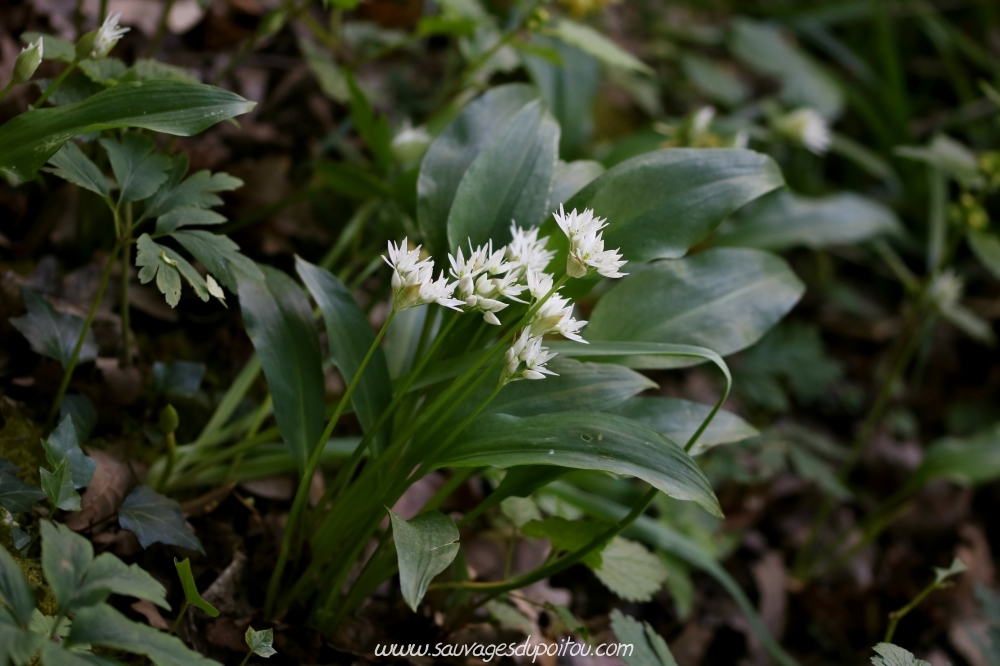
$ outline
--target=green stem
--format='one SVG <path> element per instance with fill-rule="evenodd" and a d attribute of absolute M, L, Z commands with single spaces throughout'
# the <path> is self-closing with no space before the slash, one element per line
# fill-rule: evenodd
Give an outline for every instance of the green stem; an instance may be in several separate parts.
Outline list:
<path fill-rule="evenodd" d="M 379 345 L 395 315 L 394 309 L 386 319 L 340 400 L 307 463 L 296 494 L 283 537 L 279 556 L 268 587 L 265 604 L 266 611 L 270 614 L 273 610 L 282 574 L 290 553 L 293 537 L 297 535 L 301 517 L 305 509 L 314 473 L 321 457 L 323 450 L 369 362 Z"/>
<path fill-rule="evenodd" d="M 887 643 L 891 643 L 900 620 L 908 614 L 914 609 L 932 592 L 940 588 L 951 586 L 948 583 L 935 580 L 921 591 L 912 601 L 901 608 L 895 611 L 889 613 L 889 624 L 883 642 Z"/>
<path fill-rule="evenodd" d="M 44 103 L 51 95 L 65 80 L 69 75 L 77 66 L 80 60 L 79 58 L 75 58 L 50 85 L 34 103 L 34 108 L 41 108 Z"/>
<path fill-rule="evenodd" d="M 131 240 L 133 211 L 132 204 L 128 203 L 125 210 L 125 217 L 124 234 L 122 239 L 124 243 L 121 258 L 121 309 L 122 343 L 123 352 L 122 363 L 124 367 L 130 366 L 132 361 L 130 331 L 129 285 L 130 279 L 130 249 L 129 244 Z"/>
<path fill-rule="evenodd" d="M 0 91 L 0 100 L 2 100 L 13 87 L 15 83 L 13 79 Z"/>
<path fill-rule="evenodd" d="M 169 630 L 168 635 L 173 635 L 184 617 L 189 606 L 189 604 L 186 599 L 182 603 L 182 605 L 178 615 L 175 620 L 172 624 Z"/>
<path fill-rule="evenodd" d="M 151 58 L 155 56 L 164 37 L 166 32 L 169 16 L 176 0 L 167 0 L 159 21 L 155 34 L 147 50 L 147 58 Z"/>
<path fill-rule="evenodd" d="M 253 653 L 252 652 L 247 654 L 243 661 L 241 662 L 240 666 L 246 666 L 249 660 Z"/>
<path fill-rule="evenodd" d="M 167 460 L 162 474 L 157 485 L 157 490 L 162 493 L 166 489 L 173 471 L 176 459 L 176 440 L 174 432 L 170 432 L 165 435 L 167 447 Z"/>
<path fill-rule="evenodd" d="M 69 361 L 64 371 L 61 383 L 50 411 L 48 419 L 49 426 L 54 423 L 63 399 L 69 384 L 88 332 L 89 332 L 111 275 L 118 253 L 121 249 L 121 242 L 116 242 L 103 273 L 93 304 L 78 337 Z"/>

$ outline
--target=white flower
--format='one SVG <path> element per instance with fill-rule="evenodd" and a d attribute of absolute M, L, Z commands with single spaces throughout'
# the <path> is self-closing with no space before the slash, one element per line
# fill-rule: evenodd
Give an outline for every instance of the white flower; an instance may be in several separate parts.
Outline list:
<path fill-rule="evenodd" d="M 506 259 L 521 272 L 543 272 L 556 253 L 545 249 L 549 238 L 538 239 L 538 228 L 525 230 L 521 228 L 512 220 L 511 230 L 512 240 L 506 247 Z"/>
<path fill-rule="evenodd" d="M 529 326 L 532 336 L 543 336 L 550 333 L 558 333 L 568 339 L 583 343 L 588 343 L 577 333 L 588 322 L 581 320 L 576 320 L 573 316 L 573 307 L 569 300 L 554 293 L 535 313 Z"/>
<path fill-rule="evenodd" d="M 382 257 L 393 269 L 391 284 L 393 291 L 393 310 L 399 311 L 425 304 L 434 303 L 457 310 L 463 302 L 452 297 L 457 283 L 450 283 L 442 270 L 437 281 L 433 279 L 434 264 L 431 259 L 420 260 L 420 245 L 412 250 L 408 249 L 407 238 L 397 246 L 391 240 L 388 244 L 388 258 Z"/>
<path fill-rule="evenodd" d="M 818 155 L 824 154 L 830 147 L 832 140 L 831 131 L 827 122 L 818 112 L 805 106 L 775 120 L 775 127 L 779 132 L 800 143 L 810 151 Z"/>
<path fill-rule="evenodd" d="M 551 275 L 543 272 L 529 271 L 527 275 L 527 287 L 530 294 L 534 300 L 538 300 L 544 297 L 548 292 L 552 290 L 554 283 Z"/>
<path fill-rule="evenodd" d="M 391 145 L 393 154 L 400 163 L 407 164 L 414 163 L 424 155 L 432 140 L 430 135 L 423 127 L 413 128 L 407 120 L 405 125 L 393 139 Z"/>
<path fill-rule="evenodd" d="M 696 111 L 691 120 L 691 135 L 698 135 L 702 134 L 708 130 L 717 111 L 711 106 L 705 106 Z"/>
<path fill-rule="evenodd" d="M 619 278 L 625 275 L 618 270 L 627 262 L 621 260 L 621 254 L 616 250 L 605 250 L 601 230 L 608 225 L 604 218 L 596 217 L 592 209 L 585 209 L 583 213 L 577 213 L 576 209 L 567 215 L 560 204 L 560 211 L 554 214 L 555 219 L 560 228 L 567 237 L 570 243 L 569 254 L 567 258 L 567 275 L 576 278 L 584 277 L 592 269 L 607 278 Z"/>
<path fill-rule="evenodd" d="M 90 57 L 95 59 L 106 57 L 115 45 L 130 28 L 123 28 L 117 25 L 122 13 L 115 13 L 117 14 L 108 15 L 98 31 L 94 40 Z"/>
<path fill-rule="evenodd" d="M 533 336 L 526 327 L 505 354 L 505 365 L 501 375 L 501 385 L 521 378 L 534 380 L 543 379 L 545 375 L 557 375 L 554 372 L 545 368 L 545 364 L 557 355 L 541 345 L 543 341 L 541 336 Z M 520 368 L 523 362 L 525 368 Z"/>

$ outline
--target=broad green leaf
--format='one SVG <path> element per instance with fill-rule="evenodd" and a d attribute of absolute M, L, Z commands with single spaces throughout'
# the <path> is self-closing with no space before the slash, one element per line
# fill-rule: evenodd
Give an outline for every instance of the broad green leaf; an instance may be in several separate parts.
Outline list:
<path fill-rule="evenodd" d="M 562 411 L 587 411 L 598 412 L 611 409 L 642 391 L 657 388 L 656 384 L 643 375 L 617 364 L 601 363 L 582 363 L 572 359 L 557 357 L 547 366 L 559 375 L 547 377 L 545 381 L 517 381 L 506 385 L 484 409 L 483 414 L 505 414 L 522 417 Z M 460 407 L 456 409 L 451 418 L 456 424 L 477 408 L 489 397 L 500 378 L 500 368 L 486 381 L 481 382 Z"/>
<path fill-rule="evenodd" d="M 548 539 L 554 552 L 561 553 L 576 551 L 584 547 L 610 529 L 612 525 L 604 521 L 570 520 L 557 516 L 551 516 L 542 520 L 532 521 L 522 526 L 521 531 L 522 535 L 533 538 L 543 538 Z M 581 562 L 594 569 L 601 567 L 603 549 L 607 547 L 607 543 L 587 554 Z"/>
<path fill-rule="evenodd" d="M 624 600 L 636 602 L 648 602 L 661 589 L 667 578 L 667 570 L 659 558 L 637 542 L 616 536 L 601 552 L 601 565 L 593 570 L 595 574 L 607 588 Z"/>
<path fill-rule="evenodd" d="M 173 308 L 178 304 L 181 293 L 181 276 L 185 279 L 194 290 L 197 296 L 203 301 L 209 301 L 210 292 L 206 281 L 186 259 L 170 248 L 161 245 L 152 240 L 148 234 L 142 234 L 137 242 L 136 266 L 141 267 L 139 273 L 140 282 L 146 284 L 155 278 L 158 289 L 165 295 L 167 303 Z"/>
<path fill-rule="evenodd" d="M 245 636 L 245 641 L 252 653 L 264 658 L 268 658 L 278 652 L 272 647 L 273 641 L 273 629 L 268 629 L 260 631 L 255 631 L 252 627 L 248 627 Z"/>
<path fill-rule="evenodd" d="M 326 326 L 329 351 L 331 357 L 347 383 L 353 381 L 360 365 L 374 343 L 375 336 L 367 317 L 344 284 L 330 272 L 296 257 L 296 270 L 321 310 Z M 380 346 L 374 352 L 352 395 L 352 403 L 362 426 L 366 431 L 372 427 L 379 416 L 392 399 L 391 383 L 384 353 Z M 388 431 L 379 434 L 381 445 L 387 444 Z"/>
<path fill-rule="evenodd" d="M 451 564 L 459 550 L 459 531 L 453 520 L 444 514 L 434 511 L 425 512 L 408 521 L 390 510 L 393 539 L 396 547 L 401 591 L 408 606 L 415 612 L 431 581 Z"/>
<path fill-rule="evenodd" d="M 918 659 L 910 652 L 893 644 L 885 643 L 880 643 L 872 648 L 876 655 L 871 657 L 871 663 L 875 666 L 932 666 L 929 662 Z"/>
<path fill-rule="evenodd" d="M 653 396 L 651 397 L 634 397 L 611 409 L 611 412 L 636 421 L 645 425 L 675 442 L 687 442 L 712 412 L 712 406 L 680 399 Z M 735 414 L 725 411 L 718 411 L 689 454 L 696 456 L 717 445 L 739 441 L 760 434 L 757 430 Z"/>
<path fill-rule="evenodd" d="M 112 660 L 79 650 L 71 650 L 63 647 L 57 643 L 47 641 L 43 645 L 40 655 L 40 662 L 42 666 L 118 666 L 120 662 Z"/>
<path fill-rule="evenodd" d="M 189 208 L 198 208 L 205 209 L 221 205 L 224 201 L 215 193 L 235 190 L 243 185 L 243 181 L 224 172 L 211 173 L 207 170 L 201 170 L 184 179 L 188 166 L 188 158 L 182 155 L 173 158 L 173 163 L 168 172 L 168 177 L 162 186 L 149 201 L 145 217 L 159 217 L 178 209 Z"/>
<path fill-rule="evenodd" d="M 727 391 L 732 382 L 728 367 L 723 359 L 713 351 L 699 346 L 659 343 L 625 342 L 594 342 L 585 346 L 572 341 L 554 341 L 546 343 L 549 349 L 565 357 L 589 359 L 594 361 L 619 364 L 634 368 L 662 369 L 687 367 L 708 361 L 717 366 L 727 380 Z"/>
<path fill-rule="evenodd" d="M 619 656 L 627 666 L 678 666 L 665 641 L 653 629 L 648 622 L 641 622 L 629 616 L 625 615 L 618 609 L 614 609 L 611 613 L 611 628 L 615 635 L 621 643 L 631 645 L 633 649 L 627 654 L 620 652 Z"/>
<path fill-rule="evenodd" d="M 91 132 L 124 127 L 135 127 L 182 136 L 193 135 L 219 122 L 250 111 L 254 104 L 231 92 L 209 85 L 168 81 L 152 81 L 137 83 L 121 83 L 78 103 L 54 108 L 35 109 L 19 115 L 0 127 L 0 170 L 6 170 L 22 181 L 31 179 L 37 170 L 71 137 Z"/>
<path fill-rule="evenodd" d="M 971 486 L 988 482 L 1000 476 L 1000 425 L 995 425 L 985 431 L 968 438 L 947 438 L 936 443 L 927 450 L 921 463 L 907 484 L 915 490 L 933 479 L 944 479 L 963 485 Z"/>
<path fill-rule="evenodd" d="M 220 214 L 210 210 L 192 207 L 182 207 L 170 211 L 159 218 L 156 225 L 156 234 L 166 234 L 184 226 L 201 226 L 218 225 L 226 222 L 226 218 Z"/>
<path fill-rule="evenodd" d="M 57 60 L 68 63 L 72 62 L 75 58 L 75 43 L 49 35 L 42 34 L 37 32 L 28 31 L 21 33 L 20 37 L 21 41 L 27 44 L 32 43 L 41 38 L 43 47 L 43 55 L 45 60 Z"/>
<path fill-rule="evenodd" d="M 7 664 L 11 663 L 17 666 L 30 663 L 39 650 L 46 643 L 46 637 L 18 627 L 11 618 L 10 622 L 6 621 L 6 611 L 0 606 L 0 663 Z"/>
<path fill-rule="evenodd" d="M 722 248 L 709 250 L 686 259 L 658 262 L 635 271 L 603 296 L 592 312 L 586 332 L 587 338 L 594 341 L 631 341 L 680 343 L 707 347 L 725 356 L 750 346 L 791 310 L 804 291 L 804 286 L 781 258 L 770 253 L 747 249 Z"/>
<path fill-rule="evenodd" d="M 149 58 L 141 58 L 136 60 L 131 68 L 124 75 L 120 77 L 120 81 L 125 82 L 134 80 L 141 81 L 149 81 L 160 80 L 198 83 L 198 79 L 186 69 Z"/>
<path fill-rule="evenodd" d="M 439 466 L 491 466 L 505 468 L 521 465 L 551 465 L 580 469 L 598 470 L 638 477 L 672 497 L 695 502 L 714 515 L 721 515 L 721 509 L 709 483 L 693 460 L 679 446 L 647 427 L 616 415 L 584 412 L 564 412 L 523 418 L 501 415 L 481 417 L 472 422 L 435 464 Z"/>
<path fill-rule="evenodd" d="M 992 273 L 995 278 L 1000 279 L 1000 238 L 994 233 L 987 231 L 968 231 L 967 238 L 970 247 L 983 266 Z"/>
<path fill-rule="evenodd" d="M 72 477 L 73 486 L 77 489 L 87 487 L 96 469 L 96 462 L 85 455 L 79 445 L 72 417 L 67 415 L 50 435 L 47 440 L 42 441 L 48 463 L 54 467 L 64 458 L 68 458 Z"/>
<path fill-rule="evenodd" d="M 215 279 L 233 293 L 238 293 L 240 282 L 244 280 L 261 282 L 265 279 L 260 268 L 250 259 L 239 252 L 239 246 L 226 236 L 202 230 L 182 230 L 173 232 L 170 237 L 176 240 L 202 264 Z"/>
<path fill-rule="evenodd" d="M 681 59 L 681 67 L 687 79 L 691 81 L 700 92 L 713 101 L 729 106 L 736 106 L 745 100 L 749 94 L 747 86 L 732 72 L 724 68 L 711 59 L 701 57 L 693 53 L 684 53 Z"/>
<path fill-rule="evenodd" d="M 781 97 L 787 104 L 811 107 L 827 118 L 834 118 L 841 114 L 844 104 L 843 94 L 834 79 L 819 65 L 803 52 L 787 41 L 778 28 L 745 18 L 739 18 L 734 21 L 729 47 L 737 58 L 759 73 L 777 78 L 782 84 Z"/>
<path fill-rule="evenodd" d="M 125 498 L 118 512 L 119 522 L 123 528 L 135 534 L 143 548 L 147 548 L 154 543 L 161 543 L 204 552 L 199 539 L 188 529 L 179 505 L 177 502 L 156 492 L 147 485 L 139 485 Z"/>
<path fill-rule="evenodd" d="M 87 441 L 96 426 L 98 416 L 94 405 L 86 395 L 71 395 L 64 396 L 60 408 L 60 420 L 71 417 L 76 434 L 76 442 Z"/>
<path fill-rule="evenodd" d="M 177 638 L 146 625 L 131 621 L 106 603 L 80 610 L 75 616 L 67 641 L 70 644 L 88 643 L 148 656 L 155 666 L 219 666 L 217 662 L 209 659 L 189 649 Z"/>
<path fill-rule="evenodd" d="M 41 541 L 41 562 L 46 581 L 51 588 L 58 604 L 60 613 L 67 613 L 89 568 L 94 560 L 93 547 L 87 539 L 71 531 L 64 525 L 43 520 L 40 525 Z"/>
<path fill-rule="evenodd" d="M 559 127 L 546 113 L 539 101 L 533 101 L 524 106 L 496 135 L 496 140 L 483 150 L 470 165 L 457 188 L 447 224 L 448 244 L 452 251 L 471 242 L 473 246 L 484 244 L 491 239 L 502 245 L 510 240 L 510 226 L 512 220 L 525 227 L 534 227 L 541 223 L 547 213 L 558 149 Z"/>
<path fill-rule="evenodd" d="M 67 511 L 79 511 L 81 507 L 81 497 L 74 488 L 69 458 L 61 458 L 51 471 L 43 468 L 39 470 L 40 474 L 41 486 L 53 507 Z"/>
<path fill-rule="evenodd" d="M 78 65 L 79 69 L 91 80 L 96 83 L 103 85 L 107 85 L 116 83 L 125 75 L 128 68 L 122 61 L 115 58 L 102 58 L 98 59 L 89 59 L 82 61 Z"/>
<path fill-rule="evenodd" d="M 305 39 L 299 38 L 298 43 L 300 51 L 305 58 L 307 65 L 315 76 L 323 93 L 332 100 L 342 103 L 347 103 L 350 99 L 350 92 L 348 88 L 347 78 L 342 70 L 336 63 L 327 49 L 322 48 Z"/>
<path fill-rule="evenodd" d="M 422 161 L 417 185 L 418 193 L 417 216 L 419 225 L 429 250 L 442 261 L 449 250 L 447 223 L 455 194 L 466 171 L 480 153 L 494 141 L 503 128 L 520 109 L 538 96 L 531 86 L 520 84 L 511 84 L 493 88 L 467 106 L 444 130 L 430 146 Z"/>
<path fill-rule="evenodd" d="M 30 623 L 35 607 L 35 598 L 21 569 L 5 548 L 0 545 L 0 601 L 5 608 L 9 610 L 15 620 L 23 627 L 27 627 Z"/>
<path fill-rule="evenodd" d="M 965 187 L 970 188 L 976 188 L 982 186 L 983 180 L 978 168 L 978 164 L 975 154 L 962 143 L 943 134 L 937 134 L 927 146 L 898 146 L 894 151 L 897 155 L 922 162 L 939 169 Z"/>
<path fill-rule="evenodd" d="M 566 158 L 578 155 L 590 139 L 593 129 L 593 109 L 600 79 L 600 73 L 597 60 L 587 53 L 558 39 L 543 35 L 536 35 L 532 40 L 533 45 L 553 50 L 560 60 L 555 63 L 541 56 L 527 54 L 523 56 L 525 65 L 546 106 L 558 121 L 561 130 L 558 154 Z"/>
<path fill-rule="evenodd" d="M 750 600 L 740 585 L 716 559 L 705 552 L 701 546 L 673 528 L 648 516 L 641 516 L 623 532 L 623 536 L 644 542 L 653 547 L 664 550 L 714 578 L 733 599 L 745 616 L 751 629 L 774 660 L 781 666 L 797 666 L 797 662 L 786 652 L 768 631 Z M 584 492 L 563 482 L 557 482 L 547 487 L 545 491 L 597 518 L 620 521 L 631 510 L 606 498 Z"/>
<path fill-rule="evenodd" d="M 200 609 L 211 617 L 217 617 L 220 613 L 214 606 L 203 599 L 199 592 L 191 570 L 190 560 L 186 558 L 180 561 L 175 558 L 174 561 L 175 567 L 182 584 L 186 602 L 190 605 Z"/>
<path fill-rule="evenodd" d="M 652 75 L 652 69 L 634 56 L 596 30 L 589 26 L 566 19 L 560 19 L 552 32 L 563 41 L 599 59 L 609 65 Z"/>
<path fill-rule="evenodd" d="M 245 327 L 259 357 L 273 399 L 275 417 L 285 443 L 302 470 L 322 434 L 325 399 L 325 385 L 322 370 L 322 356 L 311 307 L 301 288 L 284 273 L 269 267 L 262 267 L 265 280 L 241 279 L 239 283 L 239 296 Z"/>
<path fill-rule="evenodd" d="M 28 312 L 23 316 L 9 319 L 10 323 L 26 337 L 33 351 L 39 354 L 56 360 L 65 368 L 68 364 L 85 323 L 82 318 L 71 314 L 56 311 L 45 297 L 30 289 L 22 286 L 21 294 Z M 97 358 L 98 349 L 92 330 L 88 330 L 78 356 L 78 362 L 85 362 Z"/>
<path fill-rule="evenodd" d="M 142 200 L 152 196 L 167 179 L 167 171 L 171 166 L 171 159 L 166 155 L 155 153 L 156 143 L 151 139 L 135 132 L 126 132 L 120 142 L 109 138 L 100 139 L 100 142 L 107 152 L 112 169 L 119 186 L 119 202 L 124 203 Z"/>
<path fill-rule="evenodd" d="M 755 201 L 742 210 L 731 223 L 721 227 L 714 240 L 714 245 L 747 247 L 777 251 L 797 246 L 803 246 L 818 249 L 830 246 L 855 244 L 883 235 L 901 235 L 903 229 L 896 214 L 889 208 L 871 199 L 851 193 L 842 193 L 820 198 L 810 198 L 794 194 L 786 190 L 780 190 Z"/>
<path fill-rule="evenodd" d="M 537 504 L 529 498 L 523 497 L 508 497 L 499 503 L 501 511 L 516 527 L 520 528 L 529 522 L 536 520 L 542 520 L 542 516 Z"/>
<path fill-rule="evenodd" d="M 86 156 L 75 142 L 69 140 L 61 149 L 49 158 L 48 163 L 54 166 L 50 171 L 61 178 L 95 193 L 107 199 L 111 196 L 107 178 L 96 165 Z"/>
<path fill-rule="evenodd" d="M 75 596 L 74 605 L 78 607 L 104 601 L 109 593 L 134 597 L 147 600 L 156 605 L 167 610 L 172 609 L 166 599 L 166 590 L 158 581 L 136 564 L 127 565 L 111 553 L 106 552 L 97 556 L 87 569 Z"/>
<path fill-rule="evenodd" d="M 578 160 L 571 162 L 557 161 L 550 204 L 550 208 L 554 209 L 570 200 L 573 196 L 605 171 L 604 166 L 599 162 L 588 160 Z"/>
<path fill-rule="evenodd" d="M 747 203 L 784 184 L 779 168 L 771 158 L 753 151 L 738 149 L 663 149 L 634 157 L 610 169 L 581 190 L 566 203 L 566 211 L 592 208 L 598 216 L 608 219 L 604 237 L 606 248 L 620 248 L 623 258 L 629 261 L 625 270 L 633 270 L 638 263 L 655 259 L 681 257 L 695 244 L 702 240 L 726 218 Z M 549 220 L 543 230 L 556 235 L 553 240 L 566 244 L 554 222 Z"/>
<path fill-rule="evenodd" d="M 24 482 L 13 473 L 0 469 L 0 504 L 12 514 L 22 513 L 28 511 L 39 501 L 46 498 L 46 494 L 41 488 Z"/>

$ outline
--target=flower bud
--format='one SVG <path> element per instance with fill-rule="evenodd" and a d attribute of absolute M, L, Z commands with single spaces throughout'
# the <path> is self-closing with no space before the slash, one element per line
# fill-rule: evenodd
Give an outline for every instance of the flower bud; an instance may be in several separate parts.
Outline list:
<path fill-rule="evenodd" d="M 43 44 L 40 36 L 37 41 L 24 48 L 16 59 L 13 74 L 13 82 L 20 83 L 30 80 L 41 62 L 43 58 Z"/>
<path fill-rule="evenodd" d="M 95 30 L 82 35 L 77 42 L 75 48 L 75 56 L 77 60 L 83 60 L 90 59 L 94 50 L 94 46 L 99 32 Z"/>
<path fill-rule="evenodd" d="M 402 164 L 409 164 L 414 163 L 421 159 L 431 143 L 431 136 L 422 128 L 412 128 L 406 127 L 393 138 L 391 146 L 394 157 Z"/>
<path fill-rule="evenodd" d="M 159 417 L 159 429 L 165 434 L 173 433 L 179 425 L 179 417 L 176 410 L 171 404 L 167 404 L 160 412 Z"/>

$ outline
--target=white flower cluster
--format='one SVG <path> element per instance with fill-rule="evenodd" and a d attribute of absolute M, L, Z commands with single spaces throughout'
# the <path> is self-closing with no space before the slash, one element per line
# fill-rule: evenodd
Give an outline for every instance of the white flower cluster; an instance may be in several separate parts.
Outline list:
<path fill-rule="evenodd" d="M 451 283 L 442 270 L 437 280 L 433 279 L 434 263 L 431 258 L 422 258 L 420 245 L 410 250 L 406 238 L 398 246 L 390 241 L 385 261 L 392 267 L 393 309 L 398 311 L 432 302 L 462 312 L 479 312 L 488 324 L 501 325 L 497 313 L 508 307 L 510 301 L 529 304 L 534 310 L 531 320 L 517 335 L 513 344 L 506 354 L 501 384 L 520 379 L 540 379 L 553 373 L 544 366 L 556 355 L 543 346 L 544 336 L 557 333 L 568 339 L 585 343 L 579 332 L 586 323 L 573 317 L 573 304 L 556 290 L 553 275 L 544 272 L 556 253 L 547 249 L 548 237 L 538 238 L 538 229 L 522 229 L 512 222 L 510 243 L 495 250 L 492 241 L 473 249 L 470 240 L 468 257 L 461 247 L 449 258 Z M 582 277 L 593 271 L 611 279 L 624 276 L 619 270 L 625 264 L 617 250 L 605 250 L 601 232 L 607 223 L 588 209 L 579 215 L 576 210 L 567 215 L 562 207 L 554 217 L 570 243 L 566 273 L 571 277 Z M 530 301 L 521 300 L 525 291 L 530 297 Z"/>
<path fill-rule="evenodd" d="M 115 45 L 131 28 L 121 28 L 118 24 L 121 17 L 121 12 L 116 14 L 108 15 L 103 23 L 97 32 L 90 55 L 91 58 L 97 59 L 106 57 Z"/>

